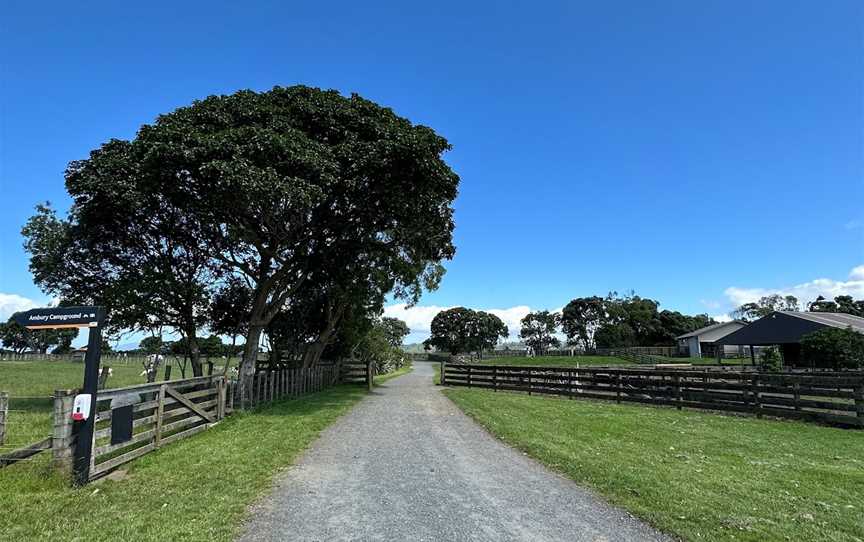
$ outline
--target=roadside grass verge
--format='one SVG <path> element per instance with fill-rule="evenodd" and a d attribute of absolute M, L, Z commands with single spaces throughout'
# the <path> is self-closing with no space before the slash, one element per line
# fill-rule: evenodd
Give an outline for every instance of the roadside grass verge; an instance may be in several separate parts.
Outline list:
<path fill-rule="evenodd" d="M 864 432 L 786 421 L 765 420 L 644 406 L 620 405 L 590 400 L 570 400 L 482 390 L 449 389 L 444 392 L 460 408 L 499 438 L 601 495 L 661 529 L 689 540 L 734 541 L 864 541 Z"/>
<path fill-rule="evenodd" d="M 143 540 L 232 541 L 245 517 L 247 506 L 265 491 L 276 472 L 294 462 L 297 457 L 320 433 L 366 394 L 365 387 L 344 385 L 298 399 L 276 403 L 266 408 L 233 415 L 207 431 L 131 462 L 125 480 L 104 480 L 79 489 L 70 488 L 67 481 L 49 469 L 46 461 L 19 464 L 0 470 L 0 499 L 4 511 L 0 516 L 2 538 L 12 540 L 85 540 L 116 541 Z"/>

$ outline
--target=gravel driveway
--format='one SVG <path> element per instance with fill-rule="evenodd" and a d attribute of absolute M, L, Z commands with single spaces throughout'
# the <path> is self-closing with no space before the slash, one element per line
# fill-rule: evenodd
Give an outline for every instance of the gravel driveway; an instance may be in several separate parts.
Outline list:
<path fill-rule="evenodd" d="M 569 481 L 496 440 L 457 409 L 432 383 L 433 367 L 427 363 L 416 363 L 413 373 L 388 381 L 322 434 L 298 462 L 278 478 L 274 490 L 253 506 L 241 541 L 276 540 L 462 541 L 467 540 L 500 541 L 642 541 L 667 540 L 664 536 Z"/>

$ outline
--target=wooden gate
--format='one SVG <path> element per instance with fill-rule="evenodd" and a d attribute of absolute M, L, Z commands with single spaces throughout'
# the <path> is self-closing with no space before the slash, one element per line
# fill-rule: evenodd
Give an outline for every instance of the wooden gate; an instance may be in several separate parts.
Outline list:
<path fill-rule="evenodd" d="M 216 376 L 142 385 L 102 391 L 98 397 L 96 426 L 90 472 L 91 479 L 100 477 L 111 470 L 151 451 L 204 430 L 225 417 L 226 409 L 226 392 L 225 377 Z"/>

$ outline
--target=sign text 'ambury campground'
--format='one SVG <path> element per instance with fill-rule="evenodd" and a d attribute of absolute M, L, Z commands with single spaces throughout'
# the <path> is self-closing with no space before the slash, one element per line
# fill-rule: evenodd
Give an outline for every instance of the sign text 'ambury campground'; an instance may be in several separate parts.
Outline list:
<path fill-rule="evenodd" d="M 96 327 L 100 324 L 96 307 L 56 307 L 58 308 L 35 309 L 23 312 L 16 313 L 13 317 L 16 322 L 22 326 L 31 329 L 68 328 Z"/>

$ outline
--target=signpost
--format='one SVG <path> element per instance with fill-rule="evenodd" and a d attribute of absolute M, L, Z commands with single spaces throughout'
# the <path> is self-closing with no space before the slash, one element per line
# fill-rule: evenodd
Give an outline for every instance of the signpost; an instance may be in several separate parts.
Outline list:
<path fill-rule="evenodd" d="M 76 403 L 89 406 L 88 412 L 73 413 L 73 419 L 79 424 L 77 442 L 75 447 L 73 467 L 74 484 L 83 485 L 89 481 L 94 431 L 102 334 L 101 329 L 104 323 L 104 309 L 100 306 L 85 306 L 83 307 L 62 307 L 46 309 L 34 309 L 24 312 L 17 313 L 12 317 L 18 324 L 30 330 L 68 328 L 89 328 L 88 344 L 85 359 L 85 370 L 82 394 L 81 402 L 76 398 Z"/>

